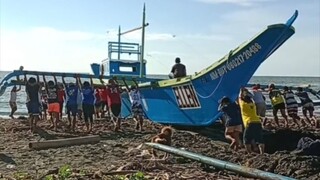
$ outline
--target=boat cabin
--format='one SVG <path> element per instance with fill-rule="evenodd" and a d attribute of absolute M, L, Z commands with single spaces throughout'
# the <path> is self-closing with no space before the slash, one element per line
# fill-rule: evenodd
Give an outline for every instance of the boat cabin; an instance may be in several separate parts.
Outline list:
<path fill-rule="evenodd" d="M 108 42 L 108 58 L 102 61 L 102 65 L 95 63 L 91 64 L 92 71 L 96 75 L 119 76 L 135 76 L 139 77 L 141 72 L 141 76 L 145 77 L 146 73 L 146 61 L 144 60 L 141 67 L 141 46 L 137 43 L 115 42 Z"/>

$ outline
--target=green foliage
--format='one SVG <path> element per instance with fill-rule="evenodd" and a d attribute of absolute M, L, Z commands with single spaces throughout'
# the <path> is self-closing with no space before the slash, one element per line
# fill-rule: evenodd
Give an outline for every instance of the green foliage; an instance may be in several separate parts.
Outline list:
<path fill-rule="evenodd" d="M 14 178 L 18 180 L 24 180 L 30 178 L 28 174 L 29 173 L 23 172 L 18 172 L 14 174 Z"/>
<path fill-rule="evenodd" d="M 63 165 L 63 166 L 59 168 L 59 173 L 58 171 L 59 178 L 64 179 L 62 180 L 66 179 L 70 177 L 72 173 L 71 167 L 68 165 Z"/>
<path fill-rule="evenodd" d="M 143 172 L 139 171 L 138 172 L 134 174 L 134 175 L 130 177 L 130 180 L 144 180 L 145 179 L 144 176 Z"/>
<path fill-rule="evenodd" d="M 45 180 L 54 180 L 54 176 L 52 175 L 47 175 L 46 177 L 45 175 Z"/>
<path fill-rule="evenodd" d="M 118 175 L 114 178 L 117 180 L 145 180 L 145 178 L 143 172 L 139 171 L 138 172 L 128 177 L 124 175 Z"/>

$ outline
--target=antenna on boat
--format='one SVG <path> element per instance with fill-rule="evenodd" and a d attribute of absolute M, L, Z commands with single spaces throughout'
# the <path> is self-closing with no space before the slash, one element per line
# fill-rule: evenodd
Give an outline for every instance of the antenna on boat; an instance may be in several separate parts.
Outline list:
<path fill-rule="evenodd" d="M 141 54 L 140 59 L 141 57 L 140 62 L 140 78 L 141 78 L 143 74 L 143 70 L 144 56 L 144 51 L 145 35 L 145 27 L 149 24 L 147 23 L 146 25 L 145 20 L 145 4 L 144 2 L 143 11 L 142 27 L 142 38 L 141 42 L 142 40 L 141 45 Z"/>
<path fill-rule="evenodd" d="M 121 38 L 121 27 L 119 24 L 118 35 L 118 60 L 120 60 L 120 50 L 121 46 L 120 48 Z"/>

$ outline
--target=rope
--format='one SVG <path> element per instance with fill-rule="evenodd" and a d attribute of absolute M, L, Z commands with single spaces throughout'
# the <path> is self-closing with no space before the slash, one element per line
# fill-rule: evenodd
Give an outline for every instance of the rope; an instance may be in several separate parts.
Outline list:
<path fill-rule="evenodd" d="M 198 93 L 194 87 L 194 89 L 196 93 L 200 98 L 205 99 L 210 98 L 216 91 L 220 86 L 221 83 L 223 79 L 224 75 L 223 74 L 220 78 L 220 79 L 217 85 L 213 91 L 207 96 L 204 96 Z M 229 53 L 228 60 L 227 58 L 226 64 L 228 63 L 232 55 L 232 51 L 233 53 L 232 49 Z M 192 82 L 191 80 L 192 85 L 195 87 Z"/>

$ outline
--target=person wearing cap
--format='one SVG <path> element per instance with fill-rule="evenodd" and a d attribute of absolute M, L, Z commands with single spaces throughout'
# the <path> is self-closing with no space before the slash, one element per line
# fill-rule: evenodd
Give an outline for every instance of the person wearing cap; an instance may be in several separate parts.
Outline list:
<path fill-rule="evenodd" d="M 175 63 L 172 68 L 171 72 L 169 76 L 171 78 L 178 78 L 185 77 L 186 75 L 186 68 L 184 64 L 181 64 L 181 61 L 179 57 L 178 56 L 175 60 Z"/>
<path fill-rule="evenodd" d="M 315 123 L 315 127 L 317 128 L 320 128 L 319 126 L 320 126 L 319 122 L 316 119 L 313 113 L 314 111 L 314 106 L 313 102 L 310 98 L 307 92 L 305 90 L 304 92 L 302 87 L 298 87 L 297 89 L 297 93 L 296 94 L 299 98 L 301 102 L 302 106 L 302 110 L 303 114 L 306 119 L 306 120 L 310 125 L 312 119 Z M 307 112 L 309 112 L 310 119 L 309 117 L 308 117 Z"/>
<path fill-rule="evenodd" d="M 240 137 L 240 133 L 242 133 L 242 122 L 239 105 L 235 102 L 232 102 L 229 97 L 224 96 L 219 102 L 219 105 L 218 110 L 222 112 L 223 112 L 226 130 L 225 128 L 225 138 L 231 141 L 230 148 L 237 150 L 240 145 L 241 147 Z"/>
<path fill-rule="evenodd" d="M 260 119 L 256 112 L 256 107 L 254 102 L 252 98 L 252 94 L 245 88 L 241 88 L 240 90 L 239 99 L 239 104 L 244 127 L 243 140 L 246 149 L 248 153 L 252 153 L 253 152 L 252 147 L 253 149 L 252 144 L 253 142 L 258 144 L 260 154 L 264 154 L 264 149 L 265 147 L 262 132 L 262 127 Z"/>
<path fill-rule="evenodd" d="M 13 119 L 14 119 L 14 115 L 13 117 L 14 114 L 17 110 L 17 106 L 16 102 L 17 96 L 17 92 L 21 90 L 21 84 L 17 90 L 17 87 L 15 86 L 13 87 L 10 93 L 9 106 L 10 104 L 11 112 L 9 116 L 10 117 Z"/>
<path fill-rule="evenodd" d="M 273 110 L 273 114 L 275 122 L 278 127 L 280 127 L 277 114 L 279 109 L 280 111 L 282 116 L 285 120 L 285 127 L 288 127 L 288 121 L 287 116 L 285 111 L 286 107 L 285 105 L 285 101 L 280 90 L 276 89 L 275 85 L 274 84 L 270 84 L 269 87 L 269 96 L 272 106 Z"/>

